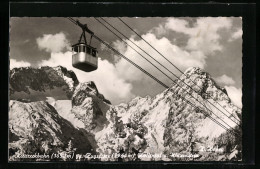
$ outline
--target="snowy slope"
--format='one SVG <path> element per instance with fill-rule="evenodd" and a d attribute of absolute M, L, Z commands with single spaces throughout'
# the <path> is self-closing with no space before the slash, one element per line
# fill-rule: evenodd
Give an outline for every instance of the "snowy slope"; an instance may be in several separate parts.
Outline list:
<path fill-rule="evenodd" d="M 109 125 L 103 130 L 96 134 L 99 147 L 98 151 L 101 153 L 108 153 L 106 149 L 110 149 L 110 153 L 124 149 L 124 152 L 131 153 L 137 152 L 142 153 L 164 153 L 168 154 L 175 152 L 190 153 L 190 146 L 195 143 L 196 147 L 203 146 L 219 146 L 213 141 L 219 137 L 227 134 L 226 129 L 233 130 L 239 123 L 241 115 L 241 110 L 231 103 L 225 90 L 215 84 L 210 75 L 197 68 L 190 68 L 180 78 L 180 80 L 170 88 L 152 98 L 148 96 L 144 98 L 137 97 L 127 104 L 121 104 L 117 106 L 113 106 L 108 112 L 111 119 Z M 210 119 L 208 115 L 217 121 L 224 125 L 225 129 L 218 124 Z M 200 108 L 203 112 L 197 112 L 194 107 Z M 190 101 L 195 107 L 189 105 L 186 101 Z M 131 144 L 126 144 L 129 139 L 132 140 Z M 158 158 L 154 160 L 170 160 L 166 159 Z M 196 85 L 191 82 L 190 80 L 196 81 Z M 146 158 L 141 158 L 141 160 L 150 160 Z M 184 84 L 185 81 L 191 88 Z M 220 148 L 225 148 L 225 145 Z M 226 109 L 225 111 L 222 107 Z"/>
<path fill-rule="evenodd" d="M 55 67 L 51 67 L 45 66 L 46 67 L 41 67 L 37 69 L 29 67 L 15 68 L 10 71 L 10 79 L 9 83 L 10 93 L 10 99 L 13 100 L 39 101 L 43 100 L 47 97 L 55 97 L 55 99 L 66 99 L 70 98 L 73 92 L 75 86 L 79 83 L 77 78 L 74 72 L 70 71 L 63 67 L 59 66 Z"/>
<path fill-rule="evenodd" d="M 69 142 L 71 140 L 74 145 L 76 145 L 78 153 L 92 152 L 93 147 L 88 139 L 88 134 L 85 130 L 81 130 L 77 129 L 68 121 L 62 118 L 57 112 L 48 102 L 42 101 L 26 103 L 21 102 L 17 101 L 10 101 L 9 122 L 9 150 L 10 160 L 15 160 L 12 156 L 19 154 L 33 154 L 37 153 L 42 154 L 46 153 L 47 154 L 62 151 Z"/>
<path fill-rule="evenodd" d="M 194 159 L 177 158 L 169 156 L 173 153 L 192 154 L 196 153 L 200 155 L 196 160 L 241 160 L 241 128 L 239 127 L 241 118 L 241 109 L 232 104 L 224 88 L 218 86 L 209 74 L 198 68 L 190 68 L 168 89 L 153 97 L 147 96 L 143 98 L 137 97 L 128 103 L 123 103 L 119 105 L 112 105 L 98 90 L 94 82 L 78 83 L 77 79 L 74 73 L 60 66 L 55 68 L 45 67 L 37 69 L 29 68 L 23 68 L 11 70 L 10 79 L 10 122 L 10 134 L 14 141 L 9 145 L 18 148 L 22 152 L 22 145 L 28 141 L 26 135 L 32 135 L 29 131 L 33 128 L 26 125 L 34 125 L 38 126 L 39 130 L 47 130 L 50 134 L 46 138 L 51 138 L 48 143 L 51 145 L 62 145 L 67 143 L 69 138 L 63 138 L 61 133 L 66 132 L 62 130 L 64 124 L 70 125 L 69 130 L 74 132 L 70 138 L 74 138 L 76 144 L 79 152 L 86 153 L 80 147 L 86 144 L 89 145 L 94 153 L 111 155 L 115 153 L 127 154 L 131 156 L 120 159 L 116 157 L 104 158 L 98 159 L 104 161 L 116 161 L 121 160 L 125 161 L 142 160 L 146 161 L 155 160 L 171 161 L 172 160 L 194 160 Z M 223 151 L 219 152 L 211 151 L 200 151 L 202 147 L 216 147 Z M 41 121 L 34 121 L 33 118 L 29 118 L 35 111 L 40 113 Z M 155 154 L 165 154 L 167 157 L 146 157 L 141 155 L 146 153 Z M 85 139 L 85 144 L 81 142 Z M 13 152 L 16 148 L 11 148 Z M 82 140 L 77 143 L 76 140 Z M 44 127 L 40 125 L 44 123 Z M 237 134 L 228 131 L 236 132 Z M 60 133 L 57 137 L 57 132 Z M 42 135 L 37 136 L 42 138 Z M 216 122 L 212 121 L 213 118 Z"/>

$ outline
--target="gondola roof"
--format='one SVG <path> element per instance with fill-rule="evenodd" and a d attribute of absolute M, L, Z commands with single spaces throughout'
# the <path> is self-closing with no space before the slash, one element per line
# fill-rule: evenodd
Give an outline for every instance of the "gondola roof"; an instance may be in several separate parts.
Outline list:
<path fill-rule="evenodd" d="M 80 45 L 84 45 L 91 48 L 96 50 L 98 48 L 95 48 L 91 46 L 81 42 L 79 43 L 77 43 L 71 46 L 74 47 Z"/>

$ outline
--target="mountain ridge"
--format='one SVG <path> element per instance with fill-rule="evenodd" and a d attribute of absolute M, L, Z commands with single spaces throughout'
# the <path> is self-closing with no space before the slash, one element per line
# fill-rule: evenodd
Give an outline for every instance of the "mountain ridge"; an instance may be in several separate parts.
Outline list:
<path fill-rule="evenodd" d="M 49 106 L 53 113 L 57 112 L 60 118 L 68 121 L 73 126 L 70 130 L 74 132 L 79 130 L 84 131 L 86 140 L 89 145 L 89 152 L 100 154 L 106 154 L 121 153 L 132 154 L 132 156 L 120 160 L 124 161 L 153 160 L 173 161 L 186 159 L 171 157 L 171 153 L 180 153 L 187 154 L 197 152 L 200 156 L 198 160 L 241 160 L 241 138 L 233 137 L 207 117 L 203 113 L 198 112 L 186 102 L 189 101 L 212 116 L 216 114 L 215 118 L 219 121 L 223 121 L 227 123 L 233 128 L 241 132 L 237 125 L 233 120 L 237 119 L 241 119 L 241 109 L 233 105 L 227 94 L 226 90 L 217 85 L 210 75 L 199 68 L 190 68 L 186 70 L 184 75 L 180 76 L 180 80 L 176 80 L 176 84 L 153 97 L 147 96 L 143 98 L 137 97 L 127 103 L 122 103 L 118 105 L 112 105 L 98 90 L 94 82 L 79 83 L 74 72 L 70 71 L 63 67 L 59 66 L 55 68 L 45 67 L 37 69 L 29 68 L 18 68 L 10 71 L 10 98 L 12 105 L 17 105 L 16 107 L 10 106 L 9 115 L 25 111 L 23 106 L 33 104 L 33 108 L 43 104 L 42 101 Z M 9 122 L 9 127 L 14 139 L 11 145 L 18 144 L 18 146 L 10 148 L 11 152 L 21 153 L 23 149 L 16 139 L 24 140 L 23 135 L 18 135 L 13 129 L 16 123 L 21 123 L 20 119 L 15 119 Z M 225 151 L 225 153 L 207 152 L 199 152 L 201 146 L 207 147 L 208 146 L 214 147 L 218 146 Z M 164 153 L 167 157 L 154 158 L 141 156 L 142 153 Z M 223 111 L 224 106 L 233 116 L 226 117 L 213 106 L 210 103 L 216 106 Z M 101 158 L 100 161 L 119 161 L 117 157 L 111 158 Z M 31 90 L 36 91 L 40 91 L 40 97 L 35 99 Z M 39 80 L 38 72 L 43 73 L 46 79 Z M 55 97 L 55 87 L 63 90 L 58 92 L 59 97 Z M 21 91 L 27 94 L 27 100 L 22 97 Z M 33 114 L 32 109 L 26 109 L 26 113 Z M 75 145 L 78 150 L 79 148 L 78 142 L 72 141 Z M 29 75 L 21 77 L 23 71 Z M 223 141 L 232 146 L 227 148 Z M 78 136 L 74 135 L 70 137 L 76 140 Z M 50 144 L 55 147 L 54 141 L 50 142 Z M 207 109 L 211 109 L 213 113 L 209 113 Z M 24 132 L 24 129 L 17 128 L 16 130 L 20 130 Z M 54 76 L 54 82 L 49 78 Z M 56 148 L 62 150 L 65 146 Z M 29 94 L 25 89 L 29 87 Z M 83 151 L 76 150 L 76 154 Z M 229 141 L 227 137 L 233 138 Z M 16 84 L 17 79 L 21 80 Z M 44 129 L 36 128 L 40 131 Z M 70 141 L 67 138 L 65 142 Z M 47 93 L 50 88 L 51 92 Z M 218 102 L 219 106 L 214 103 Z M 197 100 L 202 103 L 200 105 Z M 187 83 L 191 88 L 186 85 Z M 233 153 L 232 157 L 229 156 Z"/>

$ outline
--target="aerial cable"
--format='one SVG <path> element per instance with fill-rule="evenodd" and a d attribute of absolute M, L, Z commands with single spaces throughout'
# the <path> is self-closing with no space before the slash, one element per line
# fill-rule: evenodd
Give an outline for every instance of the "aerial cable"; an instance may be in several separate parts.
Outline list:
<path fill-rule="evenodd" d="M 180 72 L 186 76 L 186 77 L 188 76 L 175 65 L 162 54 L 156 49 L 148 42 L 140 35 L 126 23 L 120 18 L 118 16 L 118 19 L 132 31 L 145 42 L 151 47 L 159 54 L 167 61 L 173 66 Z M 228 111 L 222 106 L 212 98 L 214 102 L 215 103 L 216 103 L 222 108 L 230 115 L 234 117 L 234 119 L 235 119 L 240 122 L 240 120 L 236 118 L 233 114 Z M 207 100 L 207 101 L 217 109 L 227 116 L 229 118 L 227 115 L 214 105 L 214 104 Z M 196 84 L 196 83 L 192 81 L 192 83 L 201 89 L 202 89 L 201 87 Z M 193 90 L 196 92 L 195 90 L 184 82 L 187 86 L 188 86 Z M 237 124 L 239 123 L 234 122 Z M 177 78 L 179 79 L 178 76 Z"/>
<path fill-rule="evenodd" d="M 202 103 L 205 107 L 207 107 L 205 102 L 203 100 Z M 209 106 L 209 109 L 213 112 L 212 108 Z M 237 133 L 239 136 L 241 135 Z M 198 94 L 197 96 L 199 96 Z M 214 118 L 214 117 L 213 116 L 213 118 Z M 234 129 L 233 128 L 233 130 L 234 130 Z"/>
<path fill-rule="evenodd" d="M 127 45 L 131 48 L 136 52 L 143 58 L 151 64 L 158 70 L 170 79 L 172 80 L 170 77 L 161 70 L 149 60 L 136 50 L 130 45 L 119 36 L 116 34 L 110 29 L 96 18 L 95 19 L 105 27 L 116 36 L 121 40 Z"/>
<path fill-rule="evenodd" d="M 139 69 L 146 74 L 152 78 L 157 82 L 164 87 L 168 89 L 172 92 L 172 89 L 168 86 L 152 75 L 148 72 L 143 69 L 138 65 L 136 64 L 132 61 L 122 54 L 105 42 L 95 35 L 93 35 L 93 37 L 105 45 L 106 47 L 114 52 L 118 55 L 122 57 Z M 233 127 L 229 128 L 228 128 L 215 119 L 213 118 L 202 110 L 201 112 L 207 117 L 211 118 L 210 119 L 221 127 L 228 132 L 230 132 L 234 134 L 240 134 L 236 132 L 231 128 Z M 197 108 L 196 105 L 195 105 L 185 98 L 183 98 L 180 94 L 179 96 L 194 108 L 194 107 Z"/>
<path fill-rule="evenodd" d="M 68 19 L 73 23 L 77 25 L 76 21 L 70 17 L 65 17 Z"/>
<path fill-rule="evenodd" d="M 124 42 L 130 47 L 134 50 L 141 56 L 151 64 L 155 67 L 157 67 L 155 68 L 161 72 L 173 82 L 179 86 L 183 89 L 183 87 L 177 83 L 170 77 L 162 71 L 156 66 L 152 63 L 146 58 L 134 49 L 133 48 L 133 47 L 126 42 L 120 37 L 116 34 L 110 29 L 96 18 L 95 19 L 99 22 L 105 27 L 112 33 Z M 232 127 L 220 118 L 213 112 L 210 112 L 220 119 L 224 123 L 231 128 L 232 128 Z M 192 95 L 191 96 L 202 105 L 204 106 L 201 102 Z M 237 124 L 237 123 L 233 121 L 233 120 L 229 118 L 231 121 Z M 210 111 L 207 107 L 205 108 L 208 109 Z"/>
<path fill-rule="evenodd" d="M 172 93 L 172 89 L 161 81 L 152 75 L 148 72 L 132 61 L 122 54 L 105 42 L 101 39 L 95 35 L 93 33 L 93 37 L 106 46 L 106 47 L 114 52 L 119 55 L 126 60 L 136 67 L 144 73 L 153 79 L 161 85 L 167 89 L 169 89 Z M 228 132 L 230 132 L 234 134 L 240 134 L 236 132 L 235 132 L 233 128 L 232 130 L 232 126 L 230 129 L 225 126 L 213 118 L 202 110 L 201 112 L 207 117 L 208 117 L 217 124 Z M 185 98 L 182 97 L 184 96 L 179 95 L 179 96 L 194 108 L 195 106 L 195 109 L 199 109 L 198 107 Z M 74 24 L 78 25 L 75 21 L 75 23 L 73 22 Z M 74 21 L 73 18 L 72 20 Z"/>
<path fill-rule="evenodd" d="M 110 29 L 104 24 L 96 18 L 95 19 L 100 23 L 107 29 L 121 40 L 127 45 L 135 51 L 142 57 L 146 60 L 151 64 L 158 70 L 162 73 L 174 83 L 181 87 L 183 90 L 183 87 L 177 83 L 170 77 L 166 74 L 150 61 L 137 51 L 130 45 L 118 35 Z M 227 126 L 232 127 L 220 118 L 213 112 L 212 113 L 222 121 L 223 121 Z M 147 56 L 149 56 L 158 63 L 162 66 L 163 66 L 162 64 L 155 59 L 150 55 Z M 227 116 L 229 120 L 230 120 L 238 125 L 240 125 L 228 117 L 225 113 L 222 112 L 223 114 Z M 193 96 L 191 95 L 192 97 L 202 105 L 205 106 L 201 103 L 200 102 L 200 101 Z M 174 76 L 176 77 L 180 80 L 176 75 Z M 188 86 L 185 82 L 184 83 Z M 190 88 L 194 91 L 191 87 Z M 208 109 L 210 111 L 207 107 L 205 108 Z M 195 92 L 197 93 L 196 90 Z"/>
<path fill-rule="evenodd" d="M 101 39 L 96 36 L 93 37 L 95 38 L 100 41 L 100 42 L 104 44 L 110 49 L 116 53 L 120 54 L 120 56 L 121 56 L 135 66 L 146 74 L 152 78 L 164 87 L 166 88 L 170 88 L 169 87 L 159 80 L 143 69 L 132 61 L 123 55 L 107 44 L 102 41 Z M 228 125 L 228 124 L 223 121 L 223 122 L 229 126 L 231 129 L 232 127 Z M 76 24 L 77 22 L 74 23 L 77 25 L 79 24 Z M 186 100 L 185 98 L 182 99 Z M 218 118 L 221 120 L 223 119 Z M 215 120 L 214 118 L 213 122 Z M 212 113 L 214 114 L 213 111 Z M 216 116 L 218 117 L 217 114 Z M 188 102 L 189 104 L 189 101 Z"/>
<path fill-rule="evenodd" d="M 158 79 L 156 78 L 145 70 L 138 65 L 136 64 L 132 61 L 120 53 L 108 44 L 95 35 L 93 35 L 93 37 L 102 43 L 111 50 L 122 57 L 133 65 L 146 74 L 157 82 L 163 86 L 163 87 L 167 88 L 169 87 Z M 77 25 L 78 25 L 76 22 L 74 23 Z"/>
<path fill-rule="evenodd" d="M 164 56 L 162 54 L 143 38 L 133 29 L 126 23 L 121 19 L 118 17 L 119 20 L 123 23 L 138 36 L 144 41 L 158 53 L 173 66 L 180 72 L 186 76 L 186 77 L 188 76 L 176 66 Z M 214 103 L 216 103 L 221 107 L 227 112 L 231 115 L 237 120 L 240 122 L 240 120 L 236 118 L 233 114 L 228 111 L 222 106 L 217 102 L 214 101 Z M 196 84 L 196 83 L 192 81 L 194 85 L 195 85 L 201 89 L 202 89 L 201 87 Z M 210 103 L 212 104 L 211 101 Z M 214 104 L 213 105 L 215 108 Z M 220 111 L 218 108 L 217 109 Z"/>

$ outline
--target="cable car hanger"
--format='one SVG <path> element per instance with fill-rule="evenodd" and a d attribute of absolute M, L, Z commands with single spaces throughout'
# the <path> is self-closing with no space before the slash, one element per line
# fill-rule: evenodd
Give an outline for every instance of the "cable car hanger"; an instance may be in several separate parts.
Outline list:
<path fill-rule="evenodd" d="M 122 54 L 98 37 L 91 31 L 86 27 L 90 32 L 86 31 L 89 33 L 92 32 L 93 33 L 92 36 L 107 47 L 114 52 L 123 58 L 134 66 L 147 75 L 164 87 L 167 89 L 168 89 L 174 93 L 171 88 L 161 81 L 145 70 L 137 64 Z M 184 97 L 180 96 L 180 97 L 193 107 L 197 109 L 200 109 L 201 111 L 205 116 L 209 118 L 218 125 L 228 132 L 239 136 L 240 137 L 241 137 L 240 133 L 239 133 L 233 129 L 233 128 L 228 125 L 230 128 L 227 127 L 220 122 L 215 119 L 209 114 L 207 112 L 208 109 L 209 110 L 206 106 L 205 108 L 207 109 L 205 112 L 205 110 L 201 110 L 201 108 L 197 107 L 196 104 L 192 103 Z M 78 25 L 77 21 L 74 20 L 74 19 L 67 17 L 70 21 L 79 26 L 84 30 L 85 30 L 84 25 L 79 22 L 82 25 Z M 214 114 L 211 109 L 211 111 L 210 112 Z M 222 121 L 226 124 L 223 120 L 220 121 Z"/>
<path fill-rule="evenodd" d="M 72 52 L 73 50 L 72 59 L 72 66 L 78 69 L 86 72 L 90 72 L 96 70 L 98 67 L 98 61 L 97 52 L 96 48 L 92 47 L 91 44 L 92 36 L 95 34 L 88 28 L 87 24 L 83 24 L 78 21 L 71 18 L 68 18 L 70 21 L 79 26 L 82 30 L 82 32 L 79 40 L 77 44 L 72 45 Z M 85 31 L 91 35 L 90 39 L 89 44 L 87 44 L 86 35 Z M 83 39 L 83 43 L 82 41 Z"/>
<path fill-rule="evenodd" d="M 82 33 L 79 40 L 79 43 L 81 43 L 82 39 L 83 36 L 85 44 L 87 44 L 87 42 L 85 32 L 87 32 L 91 35 L 89 45 L 91 45 L 91 41 L 94 34 L 95 33 L 91 31 L 87 26 L 87 24 L 83 24 L 81 23 L 77 20 L 76 19 L 76 23 L 80 28 L 81 26 L 82 32 Z"/>

